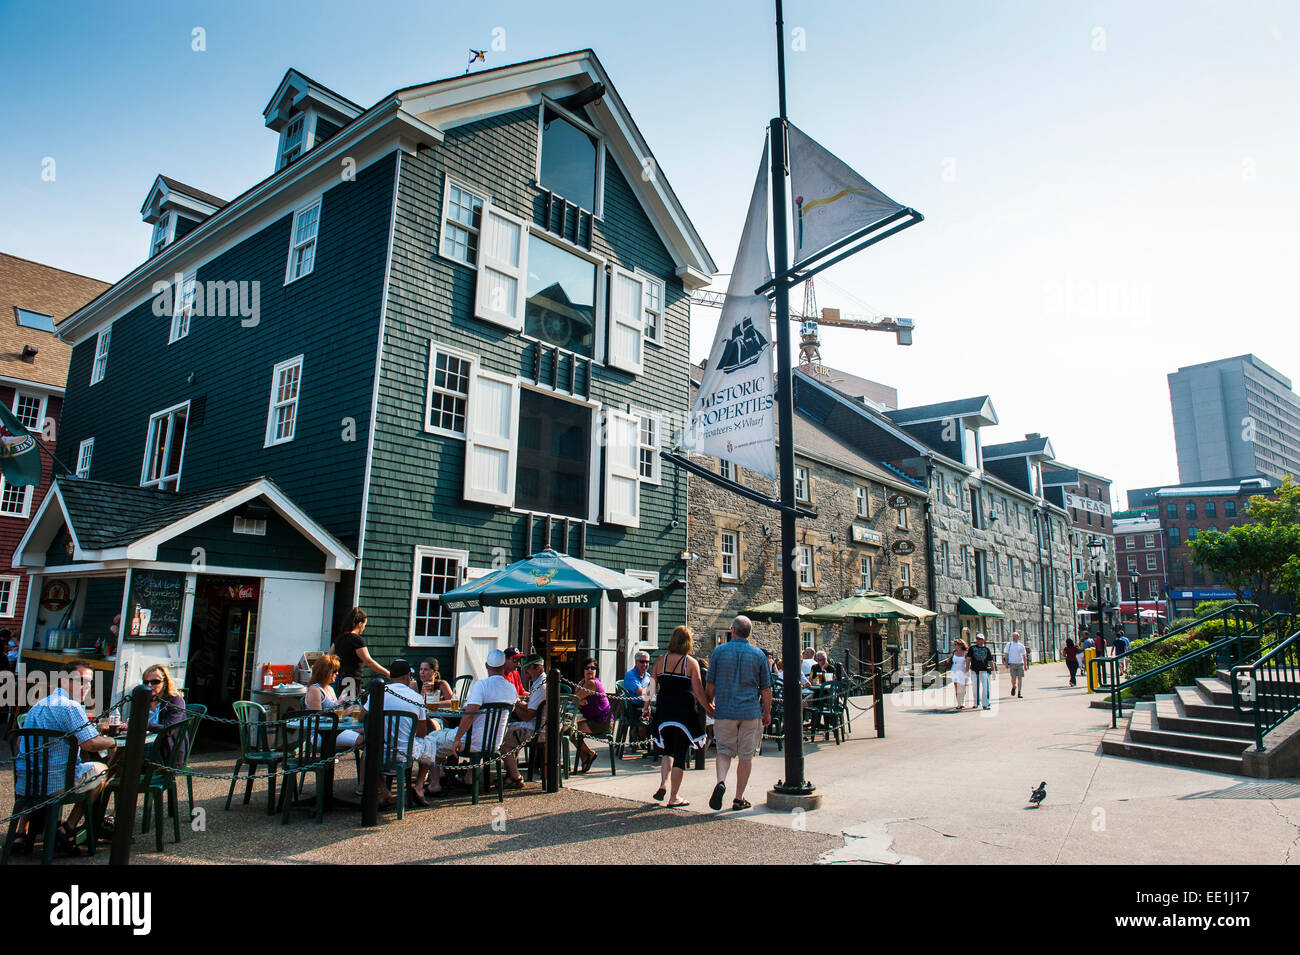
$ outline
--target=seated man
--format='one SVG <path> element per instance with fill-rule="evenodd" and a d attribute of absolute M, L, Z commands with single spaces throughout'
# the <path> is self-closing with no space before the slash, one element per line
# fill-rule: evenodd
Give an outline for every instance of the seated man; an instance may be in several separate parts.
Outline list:
<path fill-rule="evenodd" d="M 649 693 L 651 680 L 650 673 L 650 657 L 647 651 L 641 650 L 636 653 L 633 668 L 627 672 L 621 683 L 629 698 L 626 704 L 627 709 L 625 718 L 635 729 L 635 739 L 640 740 L 646 738 L 649 729 L 642 721 L 646 697 Z"/>
<path fill-rule="evenodd" d="M 84 709 L 83 702 L 92 685 L 93 669 L 84 661 L 74 661 L 67 671 L 60 672 L 58 685 L 44 698 L 30 708 L 23 728 L 56 730 L 69 735 L 76 763 L 74 789 L 76 793 L 93 792 L 97 801 L 107 778 L 107 766 L 101 762 L 84 762 L 81 755 L 115 750 L 116 744 L 111 738 L 100 735 Z M 55 744 L 49 750 L 46 788 L 50 796 L 64 790 L 69 749 L 63 745 Z M 84 809 L 78 804 L 73 807 L 68 818 L 59 828 L 60 845 L 71 854 L 77 854 L 75 834 Z M 20 754 L 16 760 L 16 796 L 27 796 L 24 757 Z M 15 843 L 15 851 L 24 852 L 31 848 L 27 817 L 23 817 Z M 47 810 L 57 812 L 57 807 Z"/>
<path fill-rule="evenodd" d="M 489 677 L 475 681 L 468 692 L 462 717 L 457 727 L 438 730 L 429 734 L 426 755 L 430 757 L 430 781 L 425 793 L 436 796 L 442 792 L 441 773 L 435 761 L 461 755 L 462 747 L 468 752 L 489 752 L 500 747 L 507 727 L 505 719 L 500 721 L 495 740 L 484 740 L 486 729 L 486 715 L 482 707 L 491 704 L 516 704 L 518 700 L 517 689 L 503 675 L 507 658 L 501 650 L 491 650 L 485 661 Z"/>
<path fill-rule="evenodd" d="M 524 785 L 518 767 L 518 750 L 537 733 L 545 740 L 545 725 L 541 720 L 547 697 L 547 682 L 543 677 L 544 664 L 540 657 L 533 657 L 526 661 L 521 672 L 530 685 L 527 699 L 516 702 L 513 712 L 518 721 L 509 724 L 501 745 L 508 776 L 505 786 L 510 789 L 520 789 Z"/>
<path fill-rule="evenodd" d="M 419 763 L 414 799 L 417 804 L 428 805 L 421 793 L 421 784 L 433 761 L 430 725 L 423 696 L 414 688 L 409 663 L 400 658 L 393 661 L 388 670 L 388 678 L 382 705 L 384 712 L 409 712 L 415 716 L 414 727 L 416 737 L 412 744 L 412 755 Z M 396 752 L 404 755 L 411 730 L 410 724 L 403 720 L 397 723 Z M 394 801 L 386 784 L 381 789 L 380 808 L 386 809 L 392 806 Z M 365 705 L 368 711 L 369 699 Z"/>
<path fill-rule="evenodd" d="M 503 651 L 506 660 L 502 675 L 506 679 L 516 687 L 518 696 L 522 698 L 527 693 L 520 675 L 520 668 L 524 659 L 524 655 L 517 647 L 510 646 Z"/>

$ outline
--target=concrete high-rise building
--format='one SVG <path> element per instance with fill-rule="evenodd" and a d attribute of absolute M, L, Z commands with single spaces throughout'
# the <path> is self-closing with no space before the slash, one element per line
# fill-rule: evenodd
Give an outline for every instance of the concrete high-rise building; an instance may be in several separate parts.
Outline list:
<path fill-rule="evenodd" d="M 1184 484 L 1263 474 L 1279 479 L 1289 475 L 1300 475 L 1300 399 L 1292 392 L 1290 380 L 1251 354 L 1184 367 L 1168 375 L 1180 480 Z"/>

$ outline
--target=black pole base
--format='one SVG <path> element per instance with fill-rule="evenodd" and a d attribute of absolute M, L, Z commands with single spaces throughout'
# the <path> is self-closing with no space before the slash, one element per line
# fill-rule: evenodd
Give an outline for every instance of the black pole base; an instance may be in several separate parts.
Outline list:
<path fill-rule="evenodd" d="M 820 808 L 822 797 L 809 782 L 786 784 L 779 780 L 775 787 L 768 791 L 766 803 L 768 809 L 779 812 L 806 812 Z"/>
<path fill-rule="evenodd" d="M 792 783 L 787 785 L 784 781 L 778 780 L 777 784 L 773 788 L 773 792 L 792 795 L 806 795 L 815 791 L 814 785 L 809 781 L 805 780 L 799 783 Z"/>

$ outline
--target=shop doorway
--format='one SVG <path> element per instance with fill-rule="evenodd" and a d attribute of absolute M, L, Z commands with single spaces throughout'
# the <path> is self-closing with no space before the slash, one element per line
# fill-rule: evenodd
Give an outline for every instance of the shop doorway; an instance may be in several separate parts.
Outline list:
<path fill-rule="evenodd" d="M 234 701 L 250 699 L 256 677 L 255 658 L 260 582 L 257 578 L 202 576 L 197 578 L 193 617 L 192 616 L 187 673 L 188 702 L 204 704 L 211 715 L 229 718 L 233 716 Z"/>
<path fill-rule="evenodd" d="M 591 611 L 586 609 L 560 608 L 535 608 L 530 613 L 531 620 L 524 620 L 526 637 L 523 649 L 525 653 L 536 653 L 543 658 L 547 672 L 553 667 L 557 667 L 566 679 L 576 682 L 582 678 L 579 668 L 587 655 L 596 656 L 591 644 Z"/>

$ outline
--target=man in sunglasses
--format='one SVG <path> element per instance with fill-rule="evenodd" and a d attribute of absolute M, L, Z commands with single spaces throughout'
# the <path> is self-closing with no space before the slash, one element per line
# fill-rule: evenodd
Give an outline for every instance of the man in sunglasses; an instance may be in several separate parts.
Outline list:
<path fill-rule="evenodd" d="M 634 667 L 625 674 L 622 684 L 629 698 L 626 704 L 627 710 L 627 718 L 631 726 L 635 728 L 636 740 L 644 740 L 647 736 L 649 729 L 642 719 L 645 703 L 649 695 L 651 679 L 650 674 L 650 657 L 648 651 L 640 650 L 635 653 Z M 637 755 L 635 751 L 624 752 L 625 758 Z"/>
<path fill-rule="evenodd" d="M 86 662 L 76 660 L 60 676 L 57 686 L 29 710 L 23 729 L 48 729 L 67 734 L 71 747 L 62 744 L 51 746 L 48 751 L 46 793 L 51 796 L 64 790 L 68 758 L 75 758 L 74 791 L 78 793 L 93 792 L 95 801 L 99 798 L 107 776 L 105 763 L 82 760 L 82 754 L 114 750 L 116 745 L 113 739 L 101 735 L 88 717 L 83 703 L 92 686 L 93 670 Z M 83 813 L 82 804 L 75 804 L 67 820 L 60 826 L 59 839 L 61 847 L 70 854 L 77 854 L 75 834 Z M 20 754 L 16 760 L 16 795 L 27 795 L 24 757 Z M 24 817 L 15 849 L 20 853 L 31 849 L 27 830 L 28 820 Z"/>

